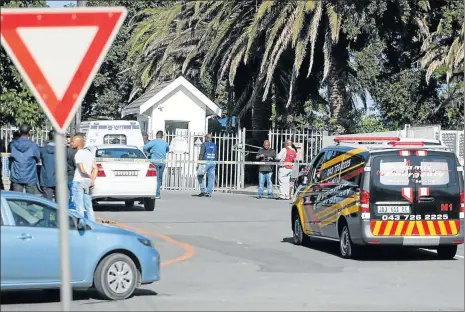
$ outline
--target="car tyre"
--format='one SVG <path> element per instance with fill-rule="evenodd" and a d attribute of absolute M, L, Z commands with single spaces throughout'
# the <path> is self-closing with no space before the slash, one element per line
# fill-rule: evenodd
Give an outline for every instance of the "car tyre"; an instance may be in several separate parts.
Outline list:
<path fill-rule="evenodd" d="M 340 239 L 340 253 L 341 257 L 346 259 L 355 258 L 357 254 L 358 249 L 356 245 L 352 242 L 350 235 L 349 229 L 347 224 L 345 224 L 341 232 Z"/>
<path fill-rule="evenodd" d="M 310 238 L 303 232 L 302 223 L 299 215 L 297 213 L 297 216 L 294 221 L 293 228 L 293 243 L 296 245 L 300 245 L 304 246 L 310 243 Z"/>
<path fill-rule="evenodd" d="M 133 200 L 125 200 L 125 207 L 128 208 L 133 208 L 134 206 L 135 201 Z"/>
<path fill-rule="evenodd" d="M 94 274 L 94 285 L 99 295 L 106 300 L 121 300 L 129 298 L 134 292 L 137 286 L 138 276 L 139 273 L 132 259 L 123 254 L 115 253 L 116 254 L 111 254 L 103 259 L 99 264 Z"/>
<path fill-rule="evenodd" d="M 144 201 L 144 209 L 147 211 L 153 211 L 155 208 L 155 199 L 151 198 L 145 198 Z"/>
<path fill-rule="evenodd" d="M 447 246 L 439 246 L 437 250 L 438 256 L 442 259 L 449 259 L 449 260 L 454 258 L 457 252 L 457 245 L 451 245 Z"/>

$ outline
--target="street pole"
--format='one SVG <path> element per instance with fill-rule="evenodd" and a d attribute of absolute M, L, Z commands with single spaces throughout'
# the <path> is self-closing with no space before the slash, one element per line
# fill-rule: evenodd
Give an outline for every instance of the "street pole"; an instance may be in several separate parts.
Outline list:
<path fill-rule="evenodd" d="M 74 118 L 73 117 L 73 122 L 71 128 L 73 136 L 74 135 L 79 132 L 80 132 L 80 128 L 82 112 L 82 105 L 80 105 L 79 109 L 78 109 Z M 77 0 L 77 7 L 86 7 L 87 3 L 87 1 L 85 0 Z"/>
<path fill-rule="evenodd" d="M 70 311 L 70 307 L 72 299 L 71 276 L 69 248 L 69 226 L 67 174 L 65 138 L 65 134 L 57 131 L 55 136 L 56 160 L 56 199 L 58 206 L 58 215 L 60 235 L 60 257 L 61 279 L 60 295 L 62 308 L 62 311 Z M 44 252 L 48 252 L 45 249 Z"/>

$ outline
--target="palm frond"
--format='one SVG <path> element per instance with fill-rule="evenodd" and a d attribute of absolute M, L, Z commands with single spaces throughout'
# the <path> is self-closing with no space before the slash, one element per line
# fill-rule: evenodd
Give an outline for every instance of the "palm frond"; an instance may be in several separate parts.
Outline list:
<path fill-rule="evenodd" d="M 322 15 L 323 10 L 321 2 L 317 2 L 314 12 L 309 30 L 309 36 L 311 48 L 310 51 L 310 61 L 309 68 L 307 74 L 307 79 L 310 75 L 312 70 L 314 58 L 314 53 L 316 41 L 318 33 L 318 29 Z"/>
<path fill-rule="evenodd" d="M 334 6 L 330 3 L 328 2 L 326 6 L 326 12 L 328 19 L 329 23 L 329 27 L 331 34 L 331 38 L 333 42 L 333 43 L 337 43 L 339 38 L 339 33 L 340 31 L 342 18 L 341 17 L 336 11 Z"/>

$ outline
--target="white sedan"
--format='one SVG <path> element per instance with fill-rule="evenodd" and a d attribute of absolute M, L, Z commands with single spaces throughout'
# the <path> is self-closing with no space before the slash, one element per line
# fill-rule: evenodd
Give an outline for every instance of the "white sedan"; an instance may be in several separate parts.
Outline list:
<path fill-rule="evenodd" d="M 98 170 L 98 174 L 91 192 L 92 200 L 96 202 L 103 201 L 115 201 L 124 200 L 127 208 L 133 207 L 135 201 L 142 201 L 146 211 L 153 211 L 155 207 L 155 198 L 157 186 L 157 175 L 155 167 L 141 150 L 134 146 L 122 145 L 100 145 L 92 147 L 95 153 Z"/>

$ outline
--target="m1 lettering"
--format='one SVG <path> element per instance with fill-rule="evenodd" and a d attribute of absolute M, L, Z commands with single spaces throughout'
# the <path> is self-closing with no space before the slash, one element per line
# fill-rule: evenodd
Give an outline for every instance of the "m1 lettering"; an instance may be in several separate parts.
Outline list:
<path fill-rule="evenodd" d="M 452 211 L 453 205 L 451 203 L 447 204 L 448 203 L 444 204 L 445 203 L 441 204 L 441 211 Z"/>

